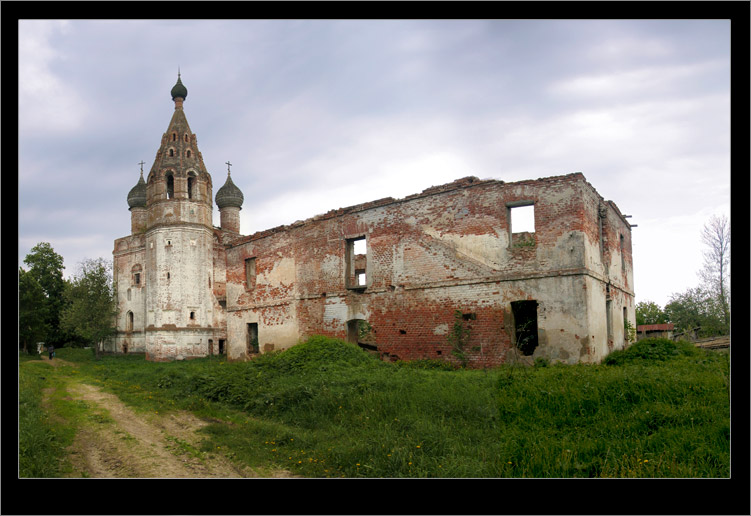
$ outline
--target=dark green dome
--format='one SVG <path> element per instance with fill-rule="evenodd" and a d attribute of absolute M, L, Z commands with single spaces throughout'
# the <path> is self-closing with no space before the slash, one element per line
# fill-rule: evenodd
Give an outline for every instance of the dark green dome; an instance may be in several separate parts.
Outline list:
<path fill-rule="evenodd" d="M 147 187 L 142 174 L 138 182 L 130 191 L 127 197 L 127 201 L 130 208 L 139 207 L 146 207 L 147 195 Z"/>
<path fill-rule="evenodd" d="M 187 96 L 187 89 L 182 83 L 180 78 L 180 74 L 178 74 L 177 82 L 171 91 L 171 95 L 173 100 L 178 97 L 185 99 Z"/>
<path fill-rule="evenodd" d="M 219 209 L 227 207 L 241 207 L 244 200 L 244 196 L 238 187 L 233 183 L 229 174 L 227 180 L 223 186 L 217 191 L 215 198 L 216 204 Z"/>

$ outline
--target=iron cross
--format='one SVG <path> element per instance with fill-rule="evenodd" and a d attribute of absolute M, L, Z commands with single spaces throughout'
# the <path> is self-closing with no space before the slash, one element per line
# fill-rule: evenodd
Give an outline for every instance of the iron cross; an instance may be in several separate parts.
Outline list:
<path fill-rule="evenodd" d="M 228 165 L 228 176 L 230 173 L 230 168 L 232 164 L 229 161 L 225 163 Z"/>
<path fill-rule="evenodd" d="M 144 164 L 146 163 L 142 161 L 140 162 L 139 163 L 141 171 L 142 174 L 143 171 L 143 164 Z"/>

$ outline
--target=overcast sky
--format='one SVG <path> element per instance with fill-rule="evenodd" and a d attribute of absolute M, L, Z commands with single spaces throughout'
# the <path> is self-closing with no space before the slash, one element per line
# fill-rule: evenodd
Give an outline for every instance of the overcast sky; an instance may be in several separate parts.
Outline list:
<path fill-rule="evenodd" d="M 664 306 L 671 294 L 696 286 L 703 256 L 699 232 L 711 216 L 730 213 L 730 21 L 724 20 L 181 20 L 19 21 L 19 266 L 34 244 L 47 241 L 65 259 L 66 277 L 76 272 L 82 258 L 112 257 L 113 240 L 131 234 L 127 195 L 138 179 L 141 159 L 148 173 L 174 110 L 170 94 L 179 70 L 188 94 L 183 108 L 214 183 L 214 193 L 225 183 L 228 161 L 232 162 L 232 179 L 245 195 L 240 229 L 244 235 L 305 219 L 330 210 L 390 196 L 400 198 L 466 176 L 513 181 L 581 172 L 600 194 L 631 217 L 636 301 L 652 300 Z M 220 225 L 216 206 L 213 224 Z"/>

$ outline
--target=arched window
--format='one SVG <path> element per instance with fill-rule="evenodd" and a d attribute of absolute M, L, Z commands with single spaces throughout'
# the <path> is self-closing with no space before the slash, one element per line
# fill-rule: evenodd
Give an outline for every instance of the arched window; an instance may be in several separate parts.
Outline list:
<path fill-rule="evenodd" d="M 178 134 L 174 133 L 172 135 L 172 140 L 173 142 L 176 141 L 177 135 Z"/>
<path fill-rule="evenodd" d="M 187 180 L 187 188 L 188 198 L 191 199 L 193 198 L 194 189 L 195 181 L 195 176 L 191 174 L 189 174 Z"/>
<path fill-rule="evenodd" d="M 132 311 L 128 311 L 126 315 L 126 331 L 131 332 L 129 331 L 133 331 L 134 321 L 134 315 Z"/>
<path fill-rule="evenodd" d="M 191 157 L 191 152 L 192 151 L 188 150 L 186 152 L 186 157 L 189 158 Z"/>
<path fill-rule="evenodd" d="M 167 186 L 167 195 L 168 199 L 172 199 L 174 196 L 174 176 L 170 173 L 169 172 L 166 176 Z"/>
<path fill-rule="evenodd" d="M 174 149 L 170 148 L 169 151 L 169 156 L 172 157 L 174 156 Z"/>
<path fill-rule="evenodd" d="M 187 132 L 184 136 L 184 141 L 187 142 L 189 141 L 189 138 Z"/>

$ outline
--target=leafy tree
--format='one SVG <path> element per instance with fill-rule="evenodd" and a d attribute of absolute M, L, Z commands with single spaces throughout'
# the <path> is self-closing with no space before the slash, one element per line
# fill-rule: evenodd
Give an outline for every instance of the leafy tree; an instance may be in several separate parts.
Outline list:
<path fill-rule="evenodd" d="M 41 286 L 32 274 L 19 267 L 19 342 L 23 344 L 23 349 L 27 354 L 29 350 L 29 344 L 33 344 L 44 339 L 48 332 L 48 328 L 45 321 L 47 310 L 47 299 Z"/>
<path fill-rule="evenodd" d="M 84 260 L 80 265 L 80 273 L 71 281 L 70 286 L 66 291 L 68 305 L 63 312 L 61 321 L 63 328 L 78 336 L 87 343 L 94 345 L 95 352 L 98 358 L 98 343 L 115 333 L 115 320 L 117 307 L 114 283 L 112 277 L 112 267 L 110 262 L 102 258 L 92 260 Z"/>
<path fill-rule="evenodd" d="M 23 262 L 29 266 L 28 274 L 36 281 L 43 291 L 45 298 L 44 309 L 39 312 L 43 315 L 46 330 L 45 341 L 51 344 L 62 345 L 64 338 L 60 330 L 60 316 L 64 306 L 64 296 L 65 284 L 62 272 L 64 268 L 62 256 L 56 253 L 48 242 L 41 242 L 32 248 L 29 254 L 25 258 Z"/>
<path fill-rule="evenodd" d="M 668 322 L 668 318 L 663 309 L 657 304 L 651 301 L 643 301 L 636 304 L 635 313 L 636 311 L 636 324 L 639 325 L 662 324 Z"/>
<path fill-rule="evenodd" d="M 716 298 L 716 302 L 720 306 L 724 324 L 729 326 L 730 320 L 729 295 L 730 241 L 730 224 L 726 215 L 719 216 L 712 216 L 701 232 L 702 240 L 707 248 L 704 252 L 704 265 L 699 274 L 702 280 L 702 284 L 706 291 Z"/>
<path fill-rule="evenodd" d="M 665 308 L 665 312 L 671 322 L 675 323 L 677 331 L 689 331 L 699 327 L 699 337 L 708 337 L 727 334 L 730 330 L 724 318 L 722 305 L 717 297 L 705 289 L 697 287 L 680 294 L 673 294 Z"/>

